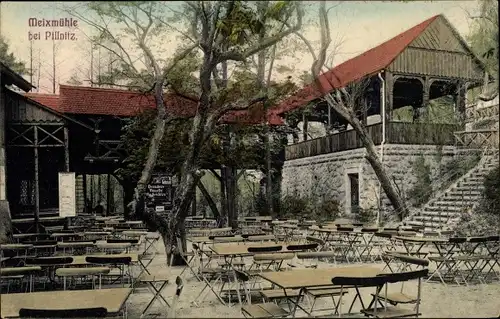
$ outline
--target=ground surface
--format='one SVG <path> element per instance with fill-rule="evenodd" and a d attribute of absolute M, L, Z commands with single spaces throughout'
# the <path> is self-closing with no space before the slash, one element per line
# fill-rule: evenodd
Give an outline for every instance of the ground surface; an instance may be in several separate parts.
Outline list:
<path fill-rule="evenodd" d="M 462 286 L 444 285 L 437 283 L 423 283 L 421 312 L 423 318 L 456 318 L 473 317 L 477 318 L 496 317 L 500 314 L 500 283 L 491 283 L 493 284 Z M 210 292 L 202 303 L 198 306 L 194 305 L 193 301 L 203 287 L 203 283 L 198 282 L 189 274 L 184 274 L 185 283 L 183 292 L 176 307 L 176 317 L 228 318 L 243 317 L 238 305 L 230 307 L 220 304 L 214 295 Z M 159 276 L 166 275 L 172 280 L 162 295 L 170 302 L 175 292 L 175 277 L 181 272 L 181 268 L 177 267 L 170 269 L 166 266 L 163 247 L 160 242 L 157 248 L 159 253 L 149 268 L 152 274 Z M 128 315 L 134 318 L 139 317 L 142 311 L 146 306 L 152 296 L 146 288 L 138 288 L 129 299 Z M 165 317 L 168 310 L 157 301 L 149 311 L 152 317 Z M 417 282 L 405 283 L 404 291 L 411 294 L 416 293 Z M 325 299 L 321 304 L 318 300 L 318 307 L 330 306 Z M 346 297 L 344 304 L 350 304 L 353 293 L 350 298 Z M 368 295 L 373 291 L 369 290 L 362 293 Z M 394 288 L 399 289 L 400 285 Z"/>

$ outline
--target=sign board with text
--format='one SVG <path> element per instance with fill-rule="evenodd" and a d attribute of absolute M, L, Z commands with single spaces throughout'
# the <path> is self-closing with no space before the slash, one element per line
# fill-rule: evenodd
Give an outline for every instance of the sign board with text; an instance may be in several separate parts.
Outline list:
<path fill-rule="evenodd" d="M 171 210 L 173 205 L 173 200 L 174 188 L 173 179 L 170 174 L 162 173 L 154 173 L 151 178 L 150 182 L 147 187 L 145 202 L 146 208 L 151 209 L 157 212 L 165 212 Z"/>
<path fill-rule="evenodd" d="M 59 172 L 59 217 L 76 217 L 76 177 L 74 172 Z"/>

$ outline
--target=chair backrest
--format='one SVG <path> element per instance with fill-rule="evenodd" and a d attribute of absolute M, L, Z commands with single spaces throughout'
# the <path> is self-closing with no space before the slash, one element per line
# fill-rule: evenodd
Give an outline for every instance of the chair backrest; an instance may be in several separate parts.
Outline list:
<path fill-rule="evenodd" d="M 337 231 L 344 232 L 350 232 L 354 231 L 354 228 L 352 227 L 338 226 L 337 229 Z"/>
<path fill-rule="evenodd" d="M 275 246 L 270 246 L 258 247 L 260 246 L 252 247 L 248 247 L 247 250 L 250 253 L 258 253 L 273 252 L 277 252 L 282 250 L 282 245 L 273 245 Z"/>
<path fill-rule="evenodd" d="M 474 243 L 478 243 L 487 242 L 489 238 L 490 237 L 484 236 L 480 236 L 482 237 L 473 237 L 469 238 L 469 242 Z"/>
<path fill-rule="evenodd" d="M 488 241 L 500 241 L 500 236 L 496 235 L 497 236 L 488 236 Z"/>
<path fill-rule="evenodd" d="M 382 286 L 387 282 L 387 278 L 385 276 L 363 277 L 344 277 L 341 276 L 332 278 L 332 285 L 345 286 L 368 287 Z"/>
<path fill-rule="evenodd" d="M 231 234 L 229 235 L 210 235 L 208 236 L 209 240 L 215 240 L 219 238 L 233 238 L 236 236 Z"/>
<path fill-rule="evenodd" d="M 102 256 L 88 256 L 84 259 L 87 263 L 98 264 L 123 264 L 127 265 L 131 263 L 131 258 L 130 256 L 120 257 L 112 257 L 104 255 Z"/>
<path fill-rule="evenodd" d="M 398 254 L 392 253 L 394 254 L 391 254 L 392 257 L 406 263 L 412 264 L 425 267 L 429 265 L 429 261 L 426 259 L 424 259 L 408 255 Z"/>
<path fill-rule="evenodd" d="M 404 282 L 406 281 L 415 280 L 415 279 L 427 277 L 429 270 L 427 269 L 421 269 L 421 270 L 406 272 L 399 273 L 395 273 L 379 275 L 379 276 L 386 277 L 388 283 Z"/>
<path fill-rule="evenodd" d="M 24 262 L 28 265 L 49 265 L 47 266 L 54 265 L 59 265 L 70 264 L 74 261 L 72 257 L 38 257 L 36 258 L 27 258 Z"/>
<path fill-rule="evenodd" d="M 447 240 L 451 243 L 457 244 L 459 243 L 463 243 L 467 241 L 467 238 L 465 237 L 451 237 Z"/>
<path fill-rule="evenodd" d="M 288 245 L 287 248 L 288 251 L 303 251 L 312 250 L 316 249 L 319 245 L 318 243 L 307 243 L 309 244 L 304 244 Z"/>
<path fill-rule="evenodd" d="M 308 236 L 306 238 L 307 242 L 308 241 L 316 243 L 320 245 L 324 245 L 325 241 L 321 239 L 316 237 Z"/>
<path fill-rule="evenodd" d="M 239 270 L 234 270 L 236 277 L 238 281 L 245 282 L 249 281 L 249 277 L 246 273 Z"/>
<path fill-rule="evenodd" d="M 107 316 L 107 309 L 102 307 L 96 308 L 72 309 L 37 309 L 21 308 L 19 311 L 19 317 L 22 318 L 102 318 Z"/>

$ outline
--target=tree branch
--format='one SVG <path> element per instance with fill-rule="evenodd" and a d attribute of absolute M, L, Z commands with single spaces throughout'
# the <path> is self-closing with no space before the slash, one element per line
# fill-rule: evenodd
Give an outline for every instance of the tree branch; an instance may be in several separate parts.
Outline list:
<path fill-rule="evenodd" d="M 297 21 L 295 25 L 287 30 L 265 39 L 259 43 L 247 49 L 243 52 L 240 52 L 235 49 L 222 53 L 219 57 L 217 61 L 219 63 L 226 60 L 232 60 L 236 61 L 245 62 L 247 58 L 275 44 L 285 37 L 297 31 L 302 27 L 302 23 L 303 11 L 300 3 L 295 3 L 297 14 Z"/>

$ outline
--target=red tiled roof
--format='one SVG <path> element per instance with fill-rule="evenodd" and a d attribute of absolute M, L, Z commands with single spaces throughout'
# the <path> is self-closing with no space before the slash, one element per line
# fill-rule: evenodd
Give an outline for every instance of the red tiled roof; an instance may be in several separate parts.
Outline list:
<path fill-rule="evenodd" d="M 152 95 L 147 96 L 140 93 L 125 90 L 102 88 L 60 85 L 60 95 L 54 95 L 30 93 L 25 95 L 32 99 L 59 112 L 70 114 L 107 115 L 121 116 L 125 117 L 134 116 L 144 110 L 155 108 L 155 101 Z M 165 104 L 168 114 L 178 117 L 191 117 L 195 115 L 197 107 L 197 103 L 190 99 L 173 94 L 167 94 L 165 97 Z M 256 124 L 263 123 L 265 120 L 264 116 L 247 111 L 240 111 L 236 112 L 231 112 L 225 115 L 222 120 L 225 123 Z M 282 119 L 272 113 L 269 120 L 272 125 L 283 125 Z"/>
<path fill-rule="evenodd" d="M 341 88 L 366 76 L 374 74 L 388 67 L 398 55 L 432 23 L 440 15 L 437 15 L 419 24 L 374 48 L 367 51 L 351 59 L 346 61 L 325 73 L 320 75 L 319 80 L 322 86 L 327 92 L 337 88 Z M 292 96 L 287 98 L 271 110 L 276 114 L 281 114 L 305 105 L 321 96 L 320 92 L 317 88 L 315 83 L 311 83 L 300 90 Z"/>
<path fill-rule="evenodd" d="M 58 112 L 61 112 L 59 101 L 59 95 L 53 94 L 30 93 L 29 93 L 25 93 L 24 95 L 29 98 Z"/>

